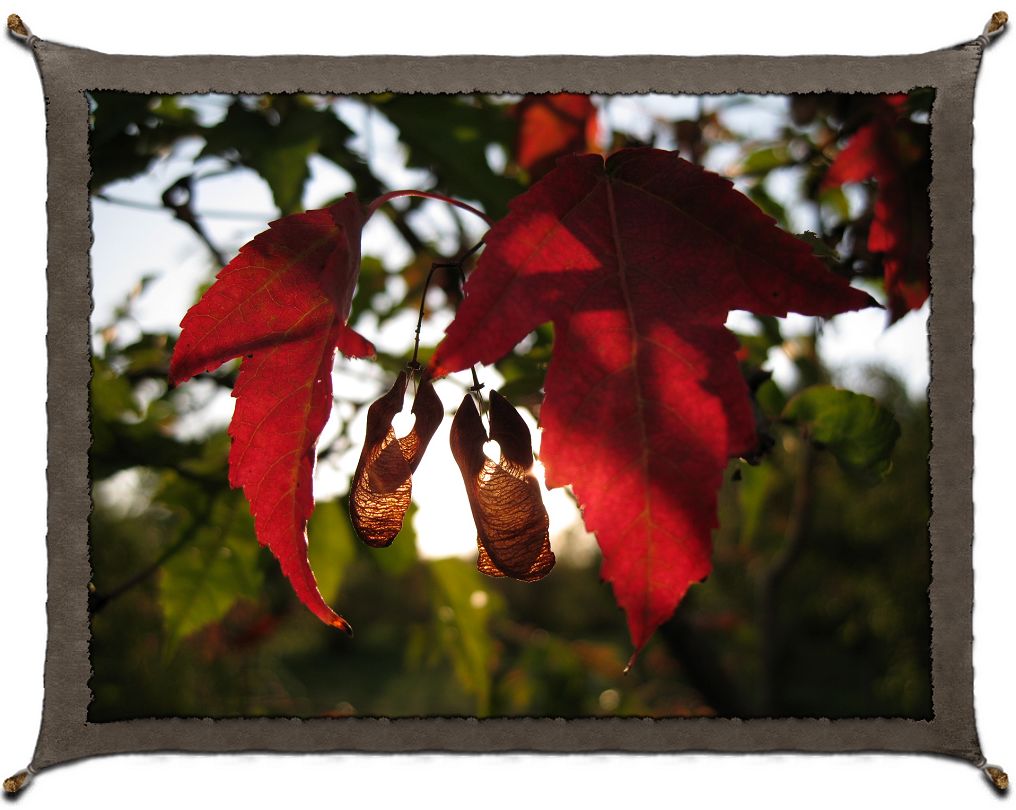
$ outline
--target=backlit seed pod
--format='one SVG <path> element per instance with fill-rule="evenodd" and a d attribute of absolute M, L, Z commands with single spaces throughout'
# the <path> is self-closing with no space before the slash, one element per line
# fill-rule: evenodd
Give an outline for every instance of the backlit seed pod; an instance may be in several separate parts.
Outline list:
<path fill-rule="evenodd" d="M 354 528 L 364 542 L 377 548 L 390 545 L 401 529 L 411 500 L 412 478 L 426 448 L 444 415 L 443 406 L 429 382 L 422 383 L 417 391 L 412 411 L 417 420 L 407 437 L 397 438 L 391 423 L 394 417 L 402 408 L 407 385 L 407 375 L 402 371 L 389 391 L 368 408 L 365 443 L 350 488 L 350 515 Z"/>
<path fill-rule="evenodd" d="M 483 446 L 489 440 L 471 395 L 465 397 L 453 421 L 450 437 L 452 452 L 462 474 L 478 535 L 478 570 L 490 576 L 505 576 L 524 581 L 535 581 L 548 574 L 556 561 L 549 542 L 549 522 L 538 483 L 532 473 L 533 455 L 529 429 L 516 410 L 499 394 L 492 392 L 490 396 L 490 440 L 497 441 L 502 451 L 498 464 L 486 457 Z"/>

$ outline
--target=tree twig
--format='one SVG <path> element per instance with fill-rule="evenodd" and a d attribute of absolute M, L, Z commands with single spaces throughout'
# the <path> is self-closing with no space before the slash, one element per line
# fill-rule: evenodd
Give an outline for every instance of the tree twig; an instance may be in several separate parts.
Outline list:
<path fill-rule="evenodd" d="M 187 225 L 209 250 L 219 267 L 224 267 L 227 263 L 225 256 L 215 245 L 205 231 L 192 208 L 193 195 L 192 184 L 194 175 L 187 175 L 179 179 L 166 189 L 162 196 L 162 203 L 168 210 L 172 212 L 175 218 Z"/>
<path fill-rule="evenodd" d="M 806 431 L 802 431 L 802 444 L 798 455 L 794 496 L 787 523 L 783 545 L 780 552 L 760 577 L 758 596 L 762 659 L 762 702 L 765 714 L 771 716 L 778 710 L 779 694 L 777 683 L 782 651 L 778 613 L 779 591 L 780 585 L 800 556 L 806 543 L 814 493 L 814 477 L 816 458 L 816 450 Z"/>
<path fill-rule="evenodd" d="M 204 527 L 211 514 L 215 499 L 211 498 L 200 514 L 196 515 L 186 530 L 151 563 L 105 594 L 93 592 L 89 596 L 89 608 L 91 615 L 95 615 L 105 608 L 108 604 L 144 582 L 152 576 L 167 562 L 192 542 L 200 529 Z"/>

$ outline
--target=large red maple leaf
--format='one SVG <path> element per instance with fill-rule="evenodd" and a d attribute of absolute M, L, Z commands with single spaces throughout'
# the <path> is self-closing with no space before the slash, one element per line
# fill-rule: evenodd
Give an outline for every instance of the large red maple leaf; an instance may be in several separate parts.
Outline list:
<path fill-rule="evenodd" d="M 867 245 L 869 251 L 882 256 L 882 266 L 891 322 L 922 306 L 929 293 L 930 208 L 928 187 L 931 182 L 926 160 L 927 150 L 915 124 L 910 119 L 905 107 L 907 95 L 878 96 L 873 118 L 855 132 L 833 161 L 823 181 L 824 187 L 875 179 L 877 190 Z"/>
<path fill-rule="evenodd" d="M 670 153 L 652 149 L 629 149 L 604 159 L 594 155 L 564 157 L 553 171 L 512 202 L 509 215 L 494 226 L 486 238 L 486 248 L 465 287 L 465 298 L 430 364 L 435 376 L 500 359 L 536 326 L 552 320 L 556 336 L 541 409 L 542 453 L 548 487 L 571 485 L 603 553 L 602 573 L 626 613 L 632 641 L 640 649 L 658 625 L 670 616 L 690 585 L 710 573 L 711 531 L 717 526 L 717 494 L 728 459 L 753 449 L 757 439 L 749 393 L 736 361 L 737 340 L 723 325 L 731 309 L 783 317 L 790 312 L 824 316 L 877 304 L 830 272 L 805 243 L 785 233 L 727 181 Z"/>
<path fill-rule="evenodd" d="M 308 560 L 306 525 L 313 508 L 312 481 L 316 441 L 329 416 L 332 402 L 331 370 L 336 349 L 351 357 L 373 355 L 372 344 L 346 325 L 360 263 L 360 240 L 366 212 L 352 194 L 329 208 L 289 216 L 271 223 L 269 229 L 245 245 L 181 322 L 182 332 L 171 359 L 170 380 L 175 385 L 239 356 L 243 358 L 233 394 L 237 401 L 229 430 L 232 441 L 229 463 L 230 486 L 242 488 L 250 503 L 258 539 L 272 551 L 301 601 L 325 623 L 349 631 L 349 624 L 323 601 Z"/>

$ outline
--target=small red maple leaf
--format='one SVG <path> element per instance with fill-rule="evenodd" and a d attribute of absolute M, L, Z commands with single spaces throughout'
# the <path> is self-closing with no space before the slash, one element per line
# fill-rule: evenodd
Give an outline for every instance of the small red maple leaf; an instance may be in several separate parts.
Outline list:
<path fill-rule="evenodd" d="M 237 401 L 229 430 L 232 441 L 229 463 L 231 487 L 241 487 L 249 501 L 258 540 L 272 551 L 301 601 L 324 622 L 350 632 L 349 624 L 323 601 L 307 557 L 306 523 L 313 510 L 312 478 L 316 441 L 330 413 L 332 400 L 331 370 L 336 349 L 353 358 L 373 355 L 373 345 L 346 325 L 360 262 L 360 239 L 366 213 L 352 193 L 330 208 L 288 216 L 270 224 L 270 229 L 252 239 L 218 275 L 216 281 L 186 314 L 170 365 L 170 382 L 175 385 L 237 357 L 243 358 L 233 394 Z"/>
<path fill-rule="evenodd" d="M 882 257 L 884 280 L 889 306 L 890 322 L 894 322 L 911 310 L 919 309 L 928 297 L 930 282 L 928 255 L 930 248 L 930 207 L 928 190 L 930 179 L 926 158 L 927 150 L 905 107 L 907 95 L 878 96 L 873 119 L 857 130 L 833 161 L 823 181 L 823 187 L 839 186 L 845 183 L 874 179 L 877 185 L 873 216 L 867 243 L 868 250 Z"/>
<path fill-rule="evenodd" d="M 781 317 L 791 312 L 825 316 L 878 304 L 829 271 L 805 243 L 785 233 L 727 180 L 665 151 L 642 148 L 620 151 L 606 160 L 594 155 L 564 157 L 549 174 L 512 202 L 510 214 L 489 231 L 484 252 L 465 286 L 465 298 L 430 364 L 438 376 L 502 357 L 536 326 L 552 320 L 556 334 L 541 413 L 543 436 L 541 456 L 549 487 L 572 485 L 588 529 L 595 533 L 603 554 L 602 572 L 626 613 L 632 641 L 638 649 L 672 613 L 690 585 L 710 573 L 711 531 L 717 526 L 717 494 L 727 460 L 753 448 L 757 438 L 750 396 L 737 362 L 738 341 L 723 325 L 732 308 Z"/>
<path fill-rule="evenodd" d="M 513 109 L 518 123 L 515 147 L 515 161 L 537 180 L 553 168 L 558 158 L 570 154 L 594 151 L 598 131 L 596 107 L 588 95 L 568 93 L 526 95 Z"/>

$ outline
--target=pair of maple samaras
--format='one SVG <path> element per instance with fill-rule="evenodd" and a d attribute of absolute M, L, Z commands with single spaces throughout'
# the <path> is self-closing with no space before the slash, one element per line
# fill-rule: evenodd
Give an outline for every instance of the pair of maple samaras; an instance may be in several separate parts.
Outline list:
<path fill-rule="evenodd" d="M 493 577 L 505 576 L 524 581 L 535 581 L 547 575 L 556 561 L 549 542 L 549 522 L 538 483 L 531 471 L 534 461 L 530 431 L 516 409 L 503 397 L 492 390 L 489 401 L 489 438 L 471 394 L 466 394 L 451 424 L 450 439 L 451 451 L 462 475 L 477 531 L 478 571 Z M 400 531 L 411 500 L 412 476 L 444 415 L 444 408 L 428 379 L 419 384 L 413 405 L 414 426 L 405 437 L 397 438 L 391 420 L 402 410 L 409 377 L 403 370 L 390 390 L 368 408 L 365 443 L 350 487 L 350 514 L 354 528 L 368 546 L 388 547 Z M 498 464 L 486 456 L 483 445 L 489 440 L 499 443 L 502 455 Z"/>

